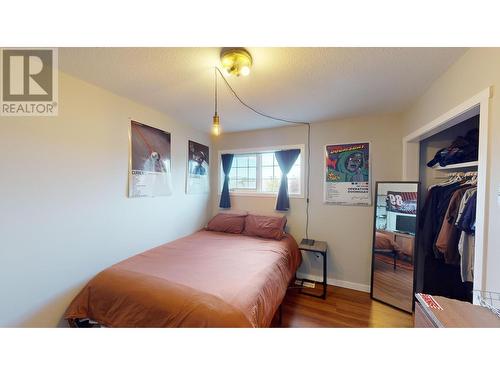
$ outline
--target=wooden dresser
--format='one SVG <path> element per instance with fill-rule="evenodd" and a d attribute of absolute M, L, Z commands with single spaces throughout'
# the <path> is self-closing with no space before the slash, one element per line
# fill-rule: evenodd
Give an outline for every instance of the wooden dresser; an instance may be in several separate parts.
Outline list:
<path fill-rule="evenodd" d="M 500 328 L 500 318 L 498 317 L 487 308 L 475 305 L 470 303 L 438 296 L 430 296 L 417 293 L 416 298 L 414 324 L 414 328 L 487 328 L 489 327 Z"/>

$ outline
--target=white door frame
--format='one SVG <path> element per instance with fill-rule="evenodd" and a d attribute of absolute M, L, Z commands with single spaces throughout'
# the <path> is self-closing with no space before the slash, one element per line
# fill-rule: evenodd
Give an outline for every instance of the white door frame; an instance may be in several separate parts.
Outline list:
<path fill-rule="evenodd" d="M 474 290 L 484 290 L 486 278 L 486 266 L 485 261 L 487 238 L 486 226 L 487 220 L 487 207 L 486 203 L 487 181 L 488 134 L 489 118 L 489 100 L 493 94 L 490 86 L 459 105 L 408 135 L 403 138 L 403 180 L 408 181 L 419 180 L 420 165 L 420 141 L 451 127 L 464 120 L 470 115 L 471 110 L 477 109 L 480 116 L 479 149 L 478 166 L 478 183 L 476 217 L 475 246 L 474 269 Z"/>

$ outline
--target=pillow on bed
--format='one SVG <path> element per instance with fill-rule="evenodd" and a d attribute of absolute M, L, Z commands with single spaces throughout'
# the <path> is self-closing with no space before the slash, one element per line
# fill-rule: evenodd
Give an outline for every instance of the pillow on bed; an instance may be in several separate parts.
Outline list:
<path fill-rule="evenodd" d="M 285 235 L 284 229 L 287 221 L 286 216 L 272 216 L 254 215 L 250 214 L 245 217 L 245 228 L 243 234 L 251 236 L 255 236 L 272 239 L 281 240 Z"/>
<path fill-rule="evenodd" d="M 245 220 L 246 214 L 226 213 L 219 213 L 211 219 L 207 225 L 206 229 L 210 231 L 227 232 L 225 233 L 241 234 L 244 228 L 245 224 Z"/>

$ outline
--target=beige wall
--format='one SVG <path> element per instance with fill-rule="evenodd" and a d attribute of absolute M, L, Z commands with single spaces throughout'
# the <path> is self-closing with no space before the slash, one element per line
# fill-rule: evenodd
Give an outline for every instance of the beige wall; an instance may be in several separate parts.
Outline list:
<path fill-rule="evenodd" d="M 370 281 L 372 229 L 373 225 L 373 206 L 367 207 L 341 206 L 323 204 L 323 148 L 324 144 L 370 141 L 372 150 L 372 181 L 383 180 L 401 180 L 401 143 L 402 133 L 399 115 L 382 115 L 312 124 L 311 130 L 310 222 L 309 237 L 329 242 L 330 256 L 328 263 L 329 282 L 367 291 Z M 307 131 L 305 126 L 291 126 L 265 130 L 223 134 L 214 140 L 214 155 L 221 150 L 307 143 Z M 275 213 L 275 198 L 231 196 L 232 208 L 264 213 Z M 298 241 L 305 235 L 305 199 L 291 198 L 291 208 L 287 215 L 289 230 Z M 306 256 L 299 273 L 316 276 L 321 274 L 321 261 L 313 256 Z M 219 200 L 215 179 L 213 179 L 213 213 L 217 212 Z"/>
<path fill-rule="evenodd" d="M 490 290 L 500 292 L 500 206 L 497 202 L 497 194 L 500 187 L 500 97 L 496 91 L 500 84 L 500 48 L 472 48 L 465 54 L 445 73 L 437 80 L 433 84 L 425 94 L 405 113 L 403 124 L 404 128 L 404 136 L 431 121 L 489 86 L 493 86 L 493 96 L 490 100 L 489 134 L 488 155 L 487 218 L 486 226 L 487 230 L 486 269 L 486 288 Z"/>
<path fill-rule="evenodd" d="M 209 136 L 173 121 L 163 114 L 60 72 L 59 116 L 52 118 L 29 117 L 17 118 L 0 117 L 0 168 L 2 172 L 0 187 L 0 326 L 56 326 L 70 301 L 88 279 L 107 266 L 141 251 L 191 233 L 205 224 L 210 207 L 208 195 L 190 196 L 184 194 L 188 138 L 209 145 Z M 126 197 L 127 190 L 129 118 L 172 132 L 173 195 L 168 197 L 130 199 Z"/>

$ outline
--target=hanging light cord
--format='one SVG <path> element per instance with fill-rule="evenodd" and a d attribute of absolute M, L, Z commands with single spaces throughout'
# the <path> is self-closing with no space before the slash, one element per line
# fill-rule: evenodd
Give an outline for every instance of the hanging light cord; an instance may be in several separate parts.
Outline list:
<path fill-rule="evenodd" d="M 217 109 L 217 72 L 218 72 L 231 92 L 241 104 L 255 113 L 261 116 L 277 121 L 294 124 L 307 125 L 307 170 L 306 193 L 306 217 L 305 238 L 308 239 L 309 213 L 309 209 L 310 171 L 310 122 L 298 121 L 294 121 L 280 118 L 268 115 L 257 110 L 243 101 L 229 83 L 226 79 L 223 74 L 217 66 L 215 66 L 215 78 L 216 85 L 215 83 L 216 111 Z"/>
<path fill-rule="evenodd" d="M 215 114 L 217 114 L 217 109 L 218 91 L 217 93 L 218 88 L 217 73 L 217 71 L 214 71 L 215 85 Z"/>

